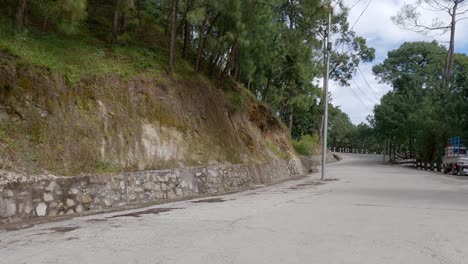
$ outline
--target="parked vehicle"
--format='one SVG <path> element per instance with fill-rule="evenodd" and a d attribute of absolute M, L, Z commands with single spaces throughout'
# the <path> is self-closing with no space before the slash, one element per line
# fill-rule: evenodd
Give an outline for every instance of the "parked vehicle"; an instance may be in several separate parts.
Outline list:
<path fill-rule="evenodd" d="M 445 149 L 445 154 L 442 160 L 443 162 L 443 171 L 445 174 L 450 173 L 454 175 L 468 175 L 468 156 L 466 147 L 461 146 L 459 138 L 458 139 L 458 144 L 450 144 Z"/>

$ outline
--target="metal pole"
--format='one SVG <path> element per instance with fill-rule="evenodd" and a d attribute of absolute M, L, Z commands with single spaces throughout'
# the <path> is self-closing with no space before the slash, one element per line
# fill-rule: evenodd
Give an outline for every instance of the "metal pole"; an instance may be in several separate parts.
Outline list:
<path fill-rule="evenodd" d="M 326 63 L 324 81 L 324 115 L 323 134 L 322 139 L 323 137 L 322 159 L 321 176 L 321 180 L 324 180 L 326 175 L 327 151 L 327 145 L 328 123 L 328 92 L 329 78 L 330 58 L 330 54 L 332 46 L 331 39 L 331 34 L 330 30 L 331 26 L 331 14 L 332 16 L 331 2 L 329 2 L 329 10 L 328 23 L 326 37 L 326 50 L 325 48 Z"/>

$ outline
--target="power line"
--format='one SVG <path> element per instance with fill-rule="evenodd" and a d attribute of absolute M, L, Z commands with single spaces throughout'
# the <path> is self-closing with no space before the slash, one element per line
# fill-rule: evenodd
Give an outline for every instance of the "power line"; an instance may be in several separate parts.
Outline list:
<path fill-rule="evenodd" d="M 361 103 L 367 110 L 371 112 L 371 111 L 368 106 L 364 103 L 353 89 L 351 85 L 350 88 L 354 95 Z"/>
<path fill-rule="evenodd" d="M 377 91 L 373 89 L 371 85 L 369 83 L 367 79 L 360 68 L 359 65 L 357 66 L 358 70 L 363 78 L 364 78 L 366 84 L 370 90 L 371 92 L 378 101 L 380 101 L 380 97 L 382 96 L 379 96 Z"/>
<path fill-rule="evenodd" d="M 367 90 L 363 88 L 364 90 L 369 91 L 370 91 L 370 94 L 372 95 L 371 99 L 372 97 L 372 102 L 376 104 L 378 104 L 379 101 L 380 103 L 380 97 L 374 93 L 375 92 L 371 89 L 370 88 L 370 87 L 368 84 L 367 86 L 369 89 L 367 89 Z M 365 87 L 363 86 L 362 86 L 360 87 Z M 361 81 L 360 83 L 362 83 Z M 368 92 L 367 94 L 369 94 Z"/>
<path fill-rule="evenodd" d="M 377 104 L 377 103 L 369 98 L 366 93 L 364 93 L 362 89 L 360 87 L 353 78 L 352 80 L 361 93 L 367 98 L 367 100 L 373 104 Z"/>
<path fill-rule="evenodd" d="M 362 0 L 358 0 L 349 8 L 349 12 L 350 11 L 359 4 Z"/>
<path fill-rule="evenodd" d="M 350 29 L 350 32 L 359 21 L 362 16 L 368 8 L 373 1 L 374 0 L 370 0 L 364 9 L 359 16 Z"/>

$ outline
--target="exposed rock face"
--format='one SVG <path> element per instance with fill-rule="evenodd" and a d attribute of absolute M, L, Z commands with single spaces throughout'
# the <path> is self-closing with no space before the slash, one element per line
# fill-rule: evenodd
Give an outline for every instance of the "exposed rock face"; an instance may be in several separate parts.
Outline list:
<path fill-rule="evenodd" d="M 19 221 L 35 217 L 80 213 L 92 210 L 100 210 L 108 208 L 118 208 L 128 205 L 132 205 L 204 194 L 220 194 L 245 188 L 252 185 L 273 183 L 273 182 L 303 175 L 308 173 L 311 165 L 317 165 L 317 161 L 311 160 L 304 166 L 305 162 L 300 160 L 277 160 L 268 163 L 248 165 L 222 165 L 207 167 L 183 168 L 167 170 L 147 171 L 100 176 L 57 177 L 50 175 L 44 176 L 30 176 L 14 175 L 4 172 L 0 174 L 0 198 L 0 223 Z"/>
<path fill-rule="evenodd" d="M 46 69 L 24 63 L 4 51 L 0 51 L 0 137 L 0 169 L 19 168 L 31 168 L 32 172 L 45 171 L 60 175 L 76 175 L 83 172 L 87 173 L 144 170 L 190 166 L 201 166 L 227 162 L 234 164 L 245 163 L 257 163 L 278 159 L 289 159 L 294 157 L 287 130 L 270 110 L 240 88 L 234 91 L 245 100 L 242 110 L 233 110 L 232 100 L 223 92 L 208 81 L 201 78 L 186 80 L 171 79 L 163 75 L 148 75 L 123 78 L 117 75 L 91 76 L 71 85 L 61 76 Z M 49 192 L 55 192 L 56 185 L 45 186 Z"/>

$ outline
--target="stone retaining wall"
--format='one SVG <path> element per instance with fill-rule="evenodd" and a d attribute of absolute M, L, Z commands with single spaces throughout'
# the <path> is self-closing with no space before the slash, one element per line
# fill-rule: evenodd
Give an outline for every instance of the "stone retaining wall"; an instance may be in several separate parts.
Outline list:
<path fill-rule="evenodd" d="M 277 160 L 266 164 L 248 165 L 222 165 L 209 167 L 189 168 L 182 168 L 167 170 L 132 172 L 103 176 L 91 176 L 59 177 L 51 175 L 34 176 L 30 177 L 6 172 L 0 172 L 0 223 L 16 222 L 36 217 L 51 216 L 81 213 L 87 211 L 92 211 L 117 208 L 122 208 L 129 205 L 135 205 L 171 199 L 189 197 L 197 195 L 218 194 L 242 189 L 255 184 L 266 184 L 307 174 L 313 166 L 318 165 L 316 160 L 303 158 L 299 160 Z"/>

